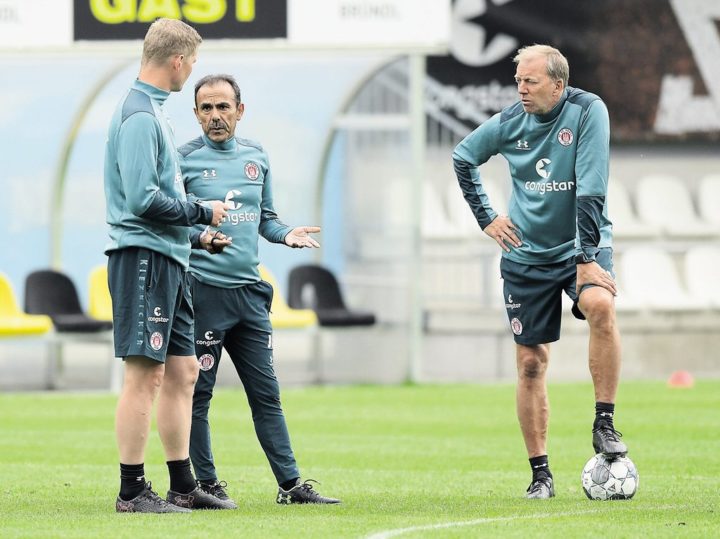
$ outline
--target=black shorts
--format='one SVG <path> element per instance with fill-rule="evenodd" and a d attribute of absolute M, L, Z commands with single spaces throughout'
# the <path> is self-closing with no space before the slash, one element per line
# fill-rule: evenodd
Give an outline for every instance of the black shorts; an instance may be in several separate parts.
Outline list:
<path fill-rule="evenodd" d="M 534 345 L 557 341 L 560 337 L 562 310 L 562 293 L 565 292 L 573 301 L 572 311 L 576 318 L 585 319 L 577 306 L 578 298 L 576 291 L 576 264 L 573 256 L 561 263 L 534 265 L 529 265 L 515 262 L 503 257 L 500 266 L 506 310 L 515 342 L 519 344 Z M 613 276 L 612 248 L 602 248 L 596 258 L 597 263 Z M 583 287 L 581 291 L 596 285 L 590 284 Z"/>
<path fill-rule="evenodd" d="M 189 274 L 180 264 L 157 252 L 141 248 L 128 248 L 110 252 L 108 262 L 108 277 L 113 309 L 113 324 L 115 353 L 117 357 L 144 356 L 163 363 L 167 355 L 194 356 L 193 327 L 193 312 Z"/>

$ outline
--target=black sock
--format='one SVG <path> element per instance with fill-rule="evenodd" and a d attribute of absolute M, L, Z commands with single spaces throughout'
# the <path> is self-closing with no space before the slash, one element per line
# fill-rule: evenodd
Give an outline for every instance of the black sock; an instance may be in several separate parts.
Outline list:
<path fill-rule="evenodd" d="M 600 422 L 609 423 L 612 427 L 615 407 L 615 404 L 613 403 L 596 402 L 595 407 L 595 418 L 593 427 L 596 428 Z"/>
<path fill-rule="evenodd" d="M 533 481 L 544 475 L 551 478 L 553 477 L 549 467 L 548 459 L 548 455 L 543 455 L 535 457 L 529 459 L 530 464 L 532 471 L 533 477 Z"/>
<path fill-rule="evenodd" d="M 191 469 L 190 459 L 188 457 L 187 459 L 167 462 L 170 478 L 170 490 L 182 494 L 188 494 L 196 488 L 196 484 Z"/>
<path fill-rule="evenodd" d="M 294 487 L 298 483 L 299 477 L 284 482 L 279 485 L 284 491 L 287 491 Z"/>
<path fill-rule="evenodd" d="M 144 490 L 146 483 L 144 473 L 144 463 L 128 465 L 120 463 L 120 473 L 121 479 L 120 494 L 120 498 L 125 501 L 129 501 L 136 497 Z"/>

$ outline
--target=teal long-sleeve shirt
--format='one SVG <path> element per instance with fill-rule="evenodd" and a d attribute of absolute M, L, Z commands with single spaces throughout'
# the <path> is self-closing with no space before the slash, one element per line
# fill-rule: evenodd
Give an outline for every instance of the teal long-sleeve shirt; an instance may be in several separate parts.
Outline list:
<path fill-rule="evenodd" d="M 480 226 L 484 229 L 496 216 L 482 187 L 482 179 L 477 167 L 488 161 L 492 155 L 501 154 L 508 162 L 512 184 L 511 196 L 508 207 L 509 218 L 518 228 L 522 246 L 502 255 L 514 261 L 531 265 L 560 262 L 582 252 L 589 259 L 594 259 L 599 248 L 612 246 L 612 226 L 607 214 L 606 198 L 609 170 L 609 118 L 607 109 L 598 96 L 569 86 L 556 106 L 546 115 L 533 115 L 525 112 L 520 102 L 508 107 L 485 122 L 458 144 L 453 153 L 453 162 L 461 189 Z"/>
<path fill-rule="evenodd" d="M 170 93 L 136 79 L 118 105 L 111 120 L 106 143 L 104 173 L 106 204 L 106 219 L 110 227 L 110 242 L 105 249 L 106 253 L 123 248 L 140 247 L 156 251 L 174 260 L 186 268 L 189 264 L 190 248 L 190 227 L 198 223 L 211 223 L 212 209 L 197 202 L 187 202 L 173 133 L 161 107 Z"/>
<path fill-rule="evenodd" d="M 230 205 L 227 218 L 220 228 L 223 233 L 232 237 L 232 244 L 224 249 L 223 253 L 214 255 L 200 249 L 193 249 L 190 260 L 190 270 L 195 277 L 205 283 L 223 288 L 232 288 L 259 281 L 258 241 L 260 235 L 272 243 L 282 243 L 291 228 L 279 220 L 273 205 L 272 177 L 267 154 L 258 143 L 243 138 L 232 138 L 222 143 L 216 143 L 204 135 L 180 147 L 179 152 L 184 182 L 189 197 L 203 200 L 220 199 Z M 196 235 L 205 227 L 195 229 Z"/>

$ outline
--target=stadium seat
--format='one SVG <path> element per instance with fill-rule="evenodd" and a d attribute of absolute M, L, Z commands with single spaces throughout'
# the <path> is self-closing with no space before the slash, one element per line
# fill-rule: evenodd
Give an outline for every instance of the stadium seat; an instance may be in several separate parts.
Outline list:
<path fill-rule="evenodd" d="M 613 233 L 614 237 L 620 239 L 624 238 L 641 239 L 660 236 L 661 228 L 656 225 L 652 225 L 640 221 L 632 207 L 631 198 L 629 193 L 624 183 L 615 178 L 611 177 L 608 186 L 608 200 L 607 200 L 609 215 L 613 225 Z"/>
<path fill-rule="evenodd" d="M 624 295 L 629 303 L 640 304 L 651 310 L 684 311 L 702 310 L 709 305 L 708 296 L 691 294 L 687 289 L 682 286 L 677 267 L 670 254 L 659 247 L 629 247 L 621 255 L 619 280 L 624 291 Z"/>
<path fill-rule="evenodd" d="M 684 257 L 684 265 L 685 279 L 688 288 L 691 294 L 697 297 L 705 297 L 714 309 L 720 308 L 720 279 L 718 279 L 718 268 L 720 268 L 720 246 L 714 245 L 700 245 L 689 248 Z"/>
<path fill-rule="evenodd" d="M 51 318 L 58 333 L 86 333 L 106 331 L 112 328 L 112 322 L 94 319 L 90 317 L 82 310 L 76 288 L 68 276 L 58 271 L 50 270 L 41 270 L 30 273 L 27 277 L 25 284 L 25 311 L 29 314 L 46 314 Z"/>
<path fill-rule="evenodd" d="M 113 317 L 111 296 L 109 291 L 107 269 L 107 265 L 101 265 L 92 269 L 89 276 L 89 293 L 88 314 L 93 318 L 106 321 L 112 321 Z"/>
<path fill-rule="evenodd" d="M 346 305 L 338 282 L 334 275 L 327 269 L 318 265 L 302 265 L 292 269 L 289 275 L 289 288 L 288 303 L 290 307 L 297 309 L 309 308 L 315 310 L 320 326 L 367 326 L 375 324 L 376 318 L 373 313 L 365 311 L 350 310 Z"/>
<path fill-rule="evenodd" d="M 636 199 L 639 217 L 646 222 L 659 227 L 666 236 L 673 238 L 705 238 L 717 235 L 719 231 L 718 227 L 700 219 L 695 211 L 688 186 L 680 179 L 672 176 L 654 175 L 642 178 L 638 184 Z"/>
<path fill-rule="evenodd" d="M 268 268 L 260 263 L 259 268 L 261 279 L 267 282 L 273 287 L 274 293 L 271 308 L 270 319 L 274 329 L 298 328 L 297 329 L 317 326 L 318 322 L 317 316 L 313 310 L 309 309 L 294 309 L 289 306 L 283 298 L 277 281 Z"/>
<path fill-rule="evenodd" d="M 720 228 L 720 174 L 714 174 L 703 177 L 700 181 L 698 187 L 698 205 L 700 216 L 706 221 Z"/>
<path fill-rule="evenodd" d="M 479 236 L 490 240 L 490 238 L 483 233 L 469 206 L 463 196 L 462 191 L 456 180 L 448 183 L 446 194 L 446 201 L 451 222 L 466 235 L 475 236 Z M 508 208 L 508 197 L 501 183 L 491 178 L 482 177 L 483 187 L 488 197 L 493 208 L 499 215 L 507 214 Z"/>
<path fill-rule="evenodd" d="M 50 331 L 53 326 L 52 321 L 48 316 L 42 315 L 30 315 L 21 311 L 17 303 L 16 298 L 11 284 L 9 280 L 4 274 L 0 273 L 0 338 L 5 337 L 18 337 L 42 335 Z"/>

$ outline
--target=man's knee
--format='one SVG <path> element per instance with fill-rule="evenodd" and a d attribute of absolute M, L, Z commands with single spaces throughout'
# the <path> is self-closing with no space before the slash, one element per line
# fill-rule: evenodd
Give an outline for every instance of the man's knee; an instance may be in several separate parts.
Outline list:
<path fill-rule="evenodd" d="M 213 394 L 212 388 L 201 388 L 196 384 L 193 396 L 193 417 L 207 416 Z"/>
<path fill-rule="evenodd" d="M 165 365 L 150 359 L 143 356 L 130 356 L 125 359 L 125 365 L 124 388 L 136 394 L 142 393 L 146 393 L 154 396 L 159 390 L 163 382 L 165 369 Z"/>
<path fill-rule="evenodd" d="M 579 306 L 590 325 L 599 328 L 606 327 L 611 328 L 615 322 L 615 307 L 613 295 L 608 291 L 599 287 L 594 287 L 583 292 L 580 297 Z"/>
<path fill-rule="evenodd" d="M 518 374 L 520 378 L 531 379 L 539 378 L 544 375 L 547 369 L 548 357 L 548 352 L 547 345 L 536 345 L 532 346 L 518 345 L 517 352 L 517 362 Z"/>
<path fill-rule="evenodd" d="M 274 415 L 282 412 L 279 387 L 276 383 L 275 385 L 265 385 L 254 390 L 248 394 L 248 400 L 254 420 L 260 418 L 266 415 Z"/>
<path fill-rule="evenodd" d="M 173 388 L 185 391 L 193 392 L 198 378 L 199 370 L 198 362 L 194 356 L 168 356 L 166 363 L 166 368 L 164 384 Z"/>

